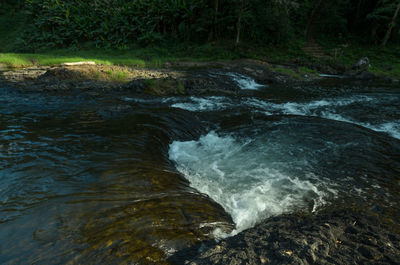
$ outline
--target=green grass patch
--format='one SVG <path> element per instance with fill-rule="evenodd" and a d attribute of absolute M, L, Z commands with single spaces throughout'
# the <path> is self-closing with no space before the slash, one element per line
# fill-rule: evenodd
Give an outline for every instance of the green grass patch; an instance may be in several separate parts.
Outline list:
<path fill-rule="evenodd" d="M 189 45 L 185 44 L 167 47 L 132 47 L 128 49 L 120 50 L 109 50 L 90 48 L 77 50 L 69 49 L 45 50 L 34 53 L 0 53 L 0 63 L 12 68 L 24 67 L 35 65 L 54 65 L 66 62 L 93 61 L 99 64 L 112 65 L 120 65 L 142 67 L 161 67 L 167 62 L 185 61 L 190 62 L 227 61 L 243 58 L 248 58 L 277 61 L 287 61 L 293 59 L 298 54 L 291 49 L 291 53 L 277 49 L 272 50 L 270 47 L 259 47 L 255 49 L 245 45 L 234 49 L 231 43 L 221 43 L 223 44 Z"/>
<path fill-rule="evenodd" d="M 371 66 L 368 70 L 373 73 L 380 75 L 385 75 L 394 78 L 400 78 L 400 64 L 397 64 L 397 65 L 378 67 L 380 66 Z"/>
<path fill-rule="evenodd" d="M 386 47 L 376 46 L 372 46 L 350 47 L 345 50 L 344 59 L 343 57 L 342 62 L 348 65 L 352 65 L 358 60 L 363 57 L 368 57 L 370 60 L 370 66 L 369 71 L 379 74 L 383 74 L 392 77 L 396 78 L 400 78 L 400 47 L 397 45 L 391 45 Z"/>
<path fill-rule="evenodd" d="M 188 61 L 200 62 L 203 61 L 228 60 L 240 58 L 234 51 L 224 49 L 220 47 L 215 47 L 215 49 L 208 45 L 194 47 L 188 46 L 166 48 L 158 47 L 146 47 L 148 48 L 134 47 L 123 50 L 108 50 L 92 48 L 92 49 L 81 50 L 63 49 L 42 51 L 35 53 L 0 53 L 0 63 L 12 68 L 25 67 L 35 65 L 55 65 L 67 62 L 93 61 L 98 64 L 131 66 L 140 67 L 161 67 L 165 62 Z"/>
<path fill-rule="evenodd" d="M 109 69 L 105 71 L 105 72 L 108 77 L 110 81 L 117 82 L 124 82 L 128 81 L 129 73 L 127 70 L 115 69 Z"/>
<path fill-rule="evenodd" d="M 146 66 L 146 61 L 135 56 L 135 54 L 115 54 L 106 52 L 102 53 L 100 50 L 84 51 L 76 51 L 60 50 L 58 51 L 54 51 L 39 53 L 0 53 L 0 63 L 12 68 L 25 67 L 35 65 L 55 65 L 68 62 L 93 61 L 98 64 L 113 65 L 124 65 L 144 67 Z"/>
<path fill-rule="evenodd" d="M 301 75 L 294 70 L 289 68 L 279 67 L 275 67 L 277 68 L 272 68 L 271 70 L 277 73 L 281 73 L 282 74 L 287 75 L 295 79 L 300 79 L 301 77 Z"/>
<path fill-rule="evenodd" d="M 241 58 L 250 58 L 264 60 L 271 62 L 283 63 L 298 60 L 302 62 L 312 62 L 312 60 L 302 55 L 300 51 L 296 52 L 294 48 L 286 54 L 285 50 L 274 49 L 265 47 L 257 47 L 257 49 L 247 49 L 242 47 L 235 50 L 226 47 L 218 46 L 204 45 L 202 46 L 187 46 L 177 47 L 169 49 L 164 47 L 133 48 L 125 50 L 106 50 L 98 49 L 78 50 L 64 49 L 45 51 L 34 53 L 0 53 L 0 64 L 13 68 L 25 67 L 35 65 L 55 65 L 66 62 L 93 61 L 98 64 L 111 65 L 119 65 L 139 67 L 161 67 L 167 62 L 188 61 L 196 62 L 230 60 Z M 348 66 L 351 66 L 361 58 L 366 56 L 370 59 L 371 63 L 370 71 L 377 74 L 381 74 L 396 78 L 400 78 L 400 48 L 396 46 L 388 46 L 387 48 L 375 47 L 370 47 L 350 46 L 343 49 L 343 54 L 331 63 L 337 63 Z M 299 67 L 298 72 L 296 72 L 291 69 L 281 67 L 275 69 L 276 72 L 288 75 L 299 79 L 299 75 L 310 74 L 316 74 L 316 71 L 305 67 Z M 117 74 L 111 78 L 120 79 L 124 79 L 123 74 Z"/>
<path fill-rule="evenodd" d="M 318 74 L 318 71 L 314 69 L 311 69 L 307 67 L 303 66 L 302 66 L 298 68 L 299 73 L 303 75 L 306 74 Z"/>
<path fill-rule="evenodd" d="M 395 78 L 400 78 L 400 46 L 391 44 L 384 47 L 377 45 L 374 46 L 372 45 L 348 44 L 344 46 L 338 43 L 330 43 L 326 42 L 324 43 L 320 43 L 327 51 L 332 50 L 336 48 L 340 51 L 340 53 L 336 60 L 332 60 L 332 63 L 338 63 L 349 67 L 353 65 L 360 59 L 364 57 L 369 57 L 371 67 L 367 70 L 373 73 L 380 74 Z"/>

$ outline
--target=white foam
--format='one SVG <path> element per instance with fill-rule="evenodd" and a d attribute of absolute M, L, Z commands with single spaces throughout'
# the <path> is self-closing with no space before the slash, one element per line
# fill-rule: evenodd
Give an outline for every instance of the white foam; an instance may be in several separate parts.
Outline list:
<path fill-rule="evenodd" d="M 381 124 L 373 125 L 369 123 L 359 123 L 359 125 L 366 127 L 379 132 L 384 132 L 390 135 L 395 138 L 400 139 L 400 120 L 396 120 L 396 121 L 389 122 L 385 122 Z"/>
<path fill-rule="evenodd" d="M 243 103 L 244 104 L 268 115 L 277 115 L 281 114 L 290 115 L 313 116 L 356 124 L 379 132 L 384 132 L 395 138 L 400 139 L 400 120 L 386 121 L 375 121 L 375 124 L 357 120 L 355 117 L 351 117 L 351 112 L 345 114 L 340 112 L 340 107 L 348 106 L 355 103 L 370 104 L 377 104 L 380 99 L 368 96 L 353 96 L 355 97 L 325 99 L 308 102 L 298 102 L 276 103 L 261 100 L 253 98 L 246 99 Z"/>
<path fill-rule="evenodd" d="M 320 77 L 336 78 L 340 78 L 341 79 L 347 77 L 343 75 L 326 74 L 319 74 Z"/>
<path fill-rule="evenodd" d="M 258 83 L 252 78 L 248 76 L 242 74 L 230 72 L 226 74 L 231 77 L 238 85 L 240 89 L 245 90 L 257 90 L 262 87 L 265 87 L 265 85 L 262 85 Z"/>
<path fill-rule="evenodd" d="M 393 101 L 397 98 L 378 98 L 370 96 L 361 95 L 344 98 L 329 98 L 305 102 L 290 102 L 278 103 L 262 100 L 255 98 L 247 98 L 237 102 L 234 102 L 227 97 L 191 97 L 189 101 L 177 102 L 169 99 L 172 107 L 184 109 L 190 111 L 213 111 L 231 109 L 240 106 L 248 108 L 255 112 L 260 112 L 266 115 L 290 115 L 313 116 L 356 124 L 379 132 L 383 132 L 388 134 L 395 138 L 400 139 L 400 120 L 387 120 L 366 122 L 358 120 L 353 114 L 351 110 L 342 113 L 341 109 L 352 104 L 365 104 L 365 108 L 376 105 L 379 109 L 379 103 L 384 102 L 387 104 L 397 104 Z"/>
<path fill-rule="evenodd" d="M 326 193 L 309 178 L 293 176 L 280 169 L 281 161 L 274 163 L 271 157 L 276 150 L 276 144 L 266 142 L 262 136 L 254 139 L 236 138 L 228 135 L 220 136 L 213 131 L 196 141 L 179 142 L 175 141 L 170 145 L 169 158 L 176 162 L 176 167 L 190 182 L 192 187 L 209 196 L 223 207 L 232 217 L 237 227 L 232 234 L 235 234 L 254 225 L 261 220 L 270 216 L 293 210 L 298 207 L 308 207 L 312 204 L 312 210 L 324 203 Z M 324 185 L 321 181 L 319 185 Z"/>
<path fill-rule="evenodd" d="M 121 97 L 121 100 L 128 102 L 138 103 L 149 104 L 169 103 L 175 101 L 175 99 L 174 97 L 160 98 L 146 98 L 134 97 L 136 98 L 130 97 Z"/>
<path fill-rule="evenodd" d="M 318 111 L 323 108 L 328 108 L 333 109 L 336 107 L 347 106 L 354 103 L 366 103 L 374 101 L 375 99 L 371 97 L 363 96 L 359 96 L 361 97 L 347 98 L 324 99 L 307 102 L 297 102 L 275 103 L 261 100 L 254 98 L 250 98 L 242 102 L 250 107 L 261 108 L 265 111 L 278 114 L 306 115 L 313 115 Z"/>
<path fill-rule="evenodd" d="M 181 102 L 172 104 L 171 107 L 184 109 L 190 111 L 207 111 L 222 110 L 233 106 L 231 100 L 225 97 L 219 97 L 213 96 L 211 97 L 206 97 L 202 98 L 198 97 L 190 97 L 190 98 L 189 102 Z"/>
<path fill-rule="evenodd" d="M 222 76 L 228 76 L 238 85 L 240 89 L 245 90 L 258 90 L 259 88 L 266 87 L 266 85 L 264 85 L 257 83 L 254 79 L 249 76 L 241 74 L 234 72 L 217 72 L 213 73 L 208 74 L 215 78 L 215 77 Z"/>

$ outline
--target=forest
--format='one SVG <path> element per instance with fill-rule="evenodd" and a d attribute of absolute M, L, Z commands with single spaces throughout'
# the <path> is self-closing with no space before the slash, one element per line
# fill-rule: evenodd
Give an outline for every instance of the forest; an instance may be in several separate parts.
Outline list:
<path fill-rule="evenodd" d="M 341 44 L 352 43 L 382 46 L 400 43 L 400 0 L 245 0 L 73 0 L 1 0 L 0 15 L 16 12 L 23 12 L 26 23 L 15 49 L 21 51 L 34 51 L 39 48 L 79 47 L 84 44 L 93 47 L 124 48 L 134 45 L 144 46 L 180 42 L 203 44 L 217 42 L 229 42 L 236 46 L 243 42 L 255 45 L 271 45 L 283 47 L 299 40 L 307 41 L 322 40 Z"/>

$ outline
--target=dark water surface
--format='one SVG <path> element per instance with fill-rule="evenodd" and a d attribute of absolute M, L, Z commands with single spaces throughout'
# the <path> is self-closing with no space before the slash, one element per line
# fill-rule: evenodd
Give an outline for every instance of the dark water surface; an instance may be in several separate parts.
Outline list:
<path fill-rule="evenodd" d="M 380 215 L 383 222 L 391 222 L 397 226 L 400 215 L 400 89 L 376 87 L 372 88 L 340 85 L 323 87 L 260 88 L 241 98 L 231 97 L 175 97 L 167 98 L 135 97 L 127 92 L 110 92 L 99 94 L 92 92 L 55 94 L 14 92 L 11 88 L 0 87 L 0 264 L 101 264 L 163 264 L 168 255 L 205 239 L 237 233 L 256 224 L 269 216 L 298 210 L 315 212 L 326 207 L 359 207 Z"/>

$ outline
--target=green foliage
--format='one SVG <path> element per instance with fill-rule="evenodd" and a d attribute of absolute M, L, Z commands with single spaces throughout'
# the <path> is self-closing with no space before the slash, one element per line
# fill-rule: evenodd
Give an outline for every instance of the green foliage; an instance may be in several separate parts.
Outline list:
<path fill-rule="evenodd" d="M 372 20 L 378 21 L 385 22 L 389 21 L 392 17 L 393 13 L 398 2 L 391 0 L 379 0 L 377 6 L 371 13 L 367 15 L 367 19 Z"/>
<path fill-rule="evenodd" d="M 217 39 L 233 39 L 237 31 L 239 16 L 243 38 L 252 42 L 281 44 L 290 40 L 294 35 L 295 30 L 291 17 L 299 7 L 295 1 L 265 0 L 107 0 L 88 1 L 83 0 L 26 0 L 29 17 L 32 22 L 27 30 L 21 47 L 36 50 L 57 47 L 80 47 L 83 43 L 96 47 L 109 47 L 126 48 L 133 44 L 148 45 L 156 45 L 170 41 L 201 42 Z M 218 12 L 214 11 L 217 3 Z"/>
<path fill-rule="evenodd" d="M 230 43 L 231 48 L 239 49 L 238 45 L 234 45 L 235 36 L 240 35 L 240 46 L 249 43 L 253 45 L 271 46 L 292 50 L 292 46 L 305 39 L 305 33 L 312 26 L 312 38 L 331 40 L 335 42 L 348 43 L 355 40 L 366 43 L 381 43 L 398 1 L 390 0 L 272 0 L 90 0 L 1 0 L 0 5 L 0 51 L 38 52 L 56 48 L 66 48 L 77 50 L 99 48 L 129 50 L 138 47 L 168 47 L 183 44 L 194 47 L 210 44 L 212 48 L 210 54 L 214 53 L 215 43 Z M 399 27 L 394 27 L 390 41 L 394 43 L 400 41 Z M 12 22 L 16 11 L 24 16 L 24 24 Z M 225 56 L 234 57 L 241 54 L 227 49 Z M 14 25 L 23 25 L 25 32 L 20 39 L 21 26 L 16 29 Z M 154 60 L 155 65 L 161 61 Z M 201 48 L 203 54 L 205 49 Z"/>
<path fill-rule="evenodd" d="M 276 1 L 254 0 L 249 2 L 248 12 L 245 18 L 246 28 L 246 34 L 253 40 L 258 42 L 278 44 L 284 43 L 288 41 L 293 37 L 294 31 L 293 24 L 290 18 L 291 13 L 297 9 L 297 5 L 290 4 L 288 1 Z"/>
<path fill-rule="evenodd" d="M 348 28 L 348 20 L 346 16 L 351 7 L 351 0 L 337 0 L 335 1 L 326 1 L 326 4 L 324 5 L 319 18 L 317 22 L 319 25 L 319 33 L 328 35 L 333 36 L 340 39 L 349 35 Z"/>
<path fill-rule="evenodd" d="M 22 12 L 10 12 L 0 16 L 0 52 L 8 52 L 13 50 L 17 45 L 22 33 L 23 33 L 26 21 L 25 16 Z"/>
<path fill-rule="evenodd" d="M 4 14 L 11 13 L 13 13 L 21 8 L 24 4 L 25 0 L 1 0 L 0 3 L 0 16 Z"/>
<path fill-rule="evenodd" d="M 76 0 L 27 0 L 28 10 L 33 22 L 25 35 L 25 45 L 35 48 L 77 46 L 82 43 L 89 43 L 97 47 L 124 47 L 133 43 L 137 43 L 146 45 L 159 43 L 171 37 L 182 39 L 189 39 L 192 33 L 203 31 L 194 20 L 203 11 L 204 1 L 190 0 L 103 0 L 96 1 Z"/>
<path fill-rule="evenodd" d="M 388 27 L 389 23 L 391 23 L 392 18 L 397 6 L 400 2 L 397 0 L 379 0 L 375 8 L 366 16 L 366 20 L 373 25 L 374 25 L 372 33 L 372 36 L 371 36 L 376 43 L 381 41 L 382 37 L 386 31 Z M 393 37 L 400 39 L 400 31 Z M 398 23 L 400 23 L 400 19 L 398 16 Z M 396 27 L 396 20 L 395 25 Z"/>

